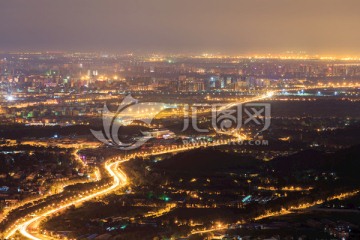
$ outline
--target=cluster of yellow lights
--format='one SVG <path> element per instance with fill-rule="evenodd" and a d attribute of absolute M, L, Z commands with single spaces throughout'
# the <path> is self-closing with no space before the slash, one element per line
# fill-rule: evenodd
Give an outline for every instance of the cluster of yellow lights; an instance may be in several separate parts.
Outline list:
<path fill-rule="evenodd" d="M 100 75 L 96 77 L 96 80 L 104 81 L 105 80 L 126 80 L 122 78 L 121 78 L 117 75 L 110 76 L 106 75 Z M 84 75 L 79 78 L 82 80 L 89 80 L 92 78 L 88 75 Z"/>
<path fill-rule="evenodd" d="M 167 204 L 165 208 L 159 209 L 158 211 L 154 212 L 150 212 L 144 215 L 145 218 L 149 217 L 153 218 L 162 216 L 172 211 L 176 206 L 177 205 L 173 203 L 171 204 Z"/>
<path fill-rule="evenodd" d="M 236 137 L 235 139 L 219 140 L 209 143 L 194 143 L 183 145 L 167 147 L 167 148 L 154 150 L 147 152 L 139 152 L 129 155 L 122 159 L 119 157 L 108 160 L 105 164 L 105 168 L 112 177 L 114 182 L 109 186 L 107 185 L 99 189 L 95 189 L 94 191 L 89 191 L 86 193 L 80 194 L 78 198 L 75 198 L 60 205 L 55 205 L 42 211 L 38 215 L 22 219 L 19 223 L 19 221 L 7 231 L 7 238 L 9 238 L 15 234 L 15 232 L 19 230 L 21 234 L 30 239 L 36 240 L 39 239 L 28 232 L 28 228 L 33 224 L 39 221 L 45 217 L 50 216 L 61 211 L 74 204 L 78 204 L 89 200 L 93 198 L 103 196 L 115 190 L 120 186 L 124 186 L 128 181 L 127 177 L 124 172 L 118 169 L 119 164 L 132 158 L 140 156 L 145 157 L 152 155 L 157 155 L 174 152 L 184 151 L 205 146 L 216 146 L 230 143 L 230 142 L 239 140 Z M 322 203 L 322 199 L 312 203 L 306 203 L 296 206 L 291 207 L 287 209 L 283 209 L 279 212 L 269 212 L 254 219 L 256 220 L 268 217 L 287 214 L 294 210 L 302 209 Z M 329 198 L 328 200 L 345 198 L 357 194 L 359 191 L 344 193 Z M 272 97 L 276 92 L 269 92 L 255 98 L 247 99 L 245 102 L 263 99 Z M 297 191 L 298 187 L 283 188 L 289 191 Z M 219 224 L 215 229 L 226 229 L 227 227 Z M 201 232 L 214 231 L 214 228 L 208 230 L 204 230 Z M 228 108 L 234 105 L 232 104 L 225 107 Z"/>
<path fill-rule="evenodd" d="M 282 191 L 309 191 L 313 189 L 313 187 L 307 187 L 307 188 L 295 186 L 288 186 L 280 188 L 274 187 L 275 186 L 270 186 L 262 187 L 264 186 L 259 186 L 258 189 L 261 190 L 277 191 L 281 190 Z"/>
<path fill-rule="evenodd" d="M 50 208 L 46 208 L 41 211 L 36 215 L 30 215 L 29 218 L 24 218 L 17 222 L 7 231 L 6 238 L 10 238 L 19 230 L 21 234 L 27 238 L 34 240 L 41 240 L 37 237 L 28 232 L 28 228 L 30 228 L 32 224 L 36 224 L 44 218 L 50 216 L 59 212 L 73 205 L 82 203 L 94 198 L 97 197 L 103 196 L 113 191 L 119 187 L 127 184 L 127 177 L 124 172 L 119 169 L 118 168 L 119 163 L 129 160 L 128 159 L 115 161 L 114 163 L 112 159 L 106 162 L 105 167 L 107 171 L 113 179 L 113 183 L 112 183 L 109 188 L 106 184 L 105 188 L 97 188 L 79 195 L 79 197 L 75 197 L 65 202 L 58 205 L 53 204 Z"/>
<path fill-rule="evenodd" d="M 184 151 L 199 148 L 205 146 L 216 146 L 228 144 L 232 141 L 236 141 L 236 139 L 230 139 L 226 140 L 218 140 L 211 143 L 194 143 L 170 147 L 154 150 L 147 152 L 142 151 L 140 152 L 128 155 L 124 158 L 117 157 L 107 160 L 104 167 L 113 179 L 113 183 L 109 186 L 108 183 L 104 186 L 78 195 L 59 205 L 52 205 L 48 208 L 43 209 L 36 212 L 36 215 L 31 214 L 24 218 L 15 222 L 16 223 L 6 231 L 6 238 L 11 238 L 18 230 L 24 236 L 33 240 L 37 240 L 41 239 L 28 232 L 32 225 L 37 223 L 47 216 L 51 216 L 75 204 L 80 204 L 96 197 L 101 197 L 112 192 L 122 186 L 128 185 L 128 179 L 124 172 L 118 168 L 119 164 L 136 157 L 143 157 L 166 154 L 167 153 Z"/>
<path fill-rule="evenodd" d="M 290 208 L 283 208 L 279 211 L 273 212 L 270 211 L 263 214 L 253 219 L 255 220 L 259 220 L 271 217 L 273 217 L 290 214 L 294 211 L 300 210 L 315 206 L 324 203 L 324 200 L 319 200 L 309 203 L 305 203 L 289 207 Z M 221 230 L 225 230 L 229 227 L 225 224 L 218 223 L 207 229 L 197 230 L 192 230 L 191 235 L 207 233 L 216 231 Z M 327 201 L 330 201 L 336 199 L 343 199 L 351 197 L 357 195 L 360 191 L 359 190 L 355 191 L 347 192 L 335 195 L 328 198 L 327 197 Z M 237 224 L 243 224 L 246 222 L 242 220 L 241 220 L 236 223 Z"/>
<path fill-rule="evenodd" d="M 328 56 L 301 54 L 261 54 L 239 55 L 235 55 L 237 56 L 232 55 L 216 54 L 211 54 L 205 53 L 205 54 L 193 56 L 193 58 L 202 59 L 271 59 L 292 60 L 308 60 L 317 59 L 329 61 L 339 60 L 342 61 L 359 61 L 360 57 L 354 56 Z"/>
<path fill-rule="evenodd" d="M 305 203 L 289 207 L 290 208 L 283 208 L 279 211 L 271 212 L 272 211 L 266 212 L 266 213 L 255 218 L 253 219 L 255 220 L 259 220 L 271 217 L 279 216 L 289 214 L 293 212 L 294 211 L 300 210 L 315 206 L 321 204 L 325 202 L 324 200 L 319 200 L 309 203 Z M 347 192 L 335 195 L 328 198 L 327 197 L 327 201 L 329 201 L 337 199 L 342 199 L 354 196 L 360 192 L 360 191 L 350 191 L 352 192 Z"/>

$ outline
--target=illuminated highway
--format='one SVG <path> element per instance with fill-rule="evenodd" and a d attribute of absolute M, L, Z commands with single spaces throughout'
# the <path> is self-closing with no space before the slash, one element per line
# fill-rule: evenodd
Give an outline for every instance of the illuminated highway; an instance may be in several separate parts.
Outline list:
<path fill-rule="evenodd" d="M 257 101 L 262 100 L 269 98 L 270 98 L 276 93 L 271 91 L 259 96 L 247 99 L 240 102 L 236 102 L 228 104 L 220 108 L 220 111 L 226 110 L 241 104 Z"/>
<path fill-rule="evenodd" d="M 6 236 L 6 238 L 11 238 L 18 230 L 24 236 L 30 239 L 40 239 L 40 238 L 36 237 L 37 233 L 30 233 L 29 228 L 31 228 L 31 225 L 38 223 L 42 219 L 53 214 L 65 209 L 70 206 L 76 204 L 82 203 L 91 199 L 102 196 L 112 192 L 120 186 L 124 186 L 127 182 L 127 178 L 125 174 L 121 171 L 116 169 L 120 163 L 139 156 L 144 157 L 152 155 L 159 155 L 168 153 L 172 153 L 190 150 L 201 147 L 220 146 L 218 145 L 228 144 L 235 141 L 238 141 L 240 137 L 236 135 L 236 138 L 225 140 L 218 140 L 211 143 L 206 143 L 202 142 L 173 147 L 162 150 L 154 150 L 151 152 L 140 152 L 127 156 L 125 160 L 119 160 L 121 158 L 111 159 L 106 162 L 106 169 L 113 178 L 114 179 L 113 184 L 109 187 L 105 189 L 100 191 L 80 198 L 56 207 L 47 211 L 24 222 L 20 224 L 13 226 L 9 232 Z M 245 101 L 234 103 L 226 107 L 230 107 L 247 102 L 255 101 L 266 98 L 270 97 L 274 94 L 271 92 L 254 98 L 250 98 Z M 41 239 L 45 239 L 43 235 Z"/>
<path fill-rule="evenodd" d="M 190 150 L 195 148 L 217 146 L 232 143 L 230 142 L 238 141 L 239 137 L 226 140 L 220 140 L 210 143 L 205 143 L 203 142 L 172 147 L 162 150 L 154 150 L 150 152 L 140 152 L 130 155 L 123 159 L 119 158 L 119 157 L 108 160 L 105 164 L 105 169 L 113 179 L 112 184 L 104 189 L 81 196 L 77 199 L 73 199 L 65 203 L 61 203 L 37 215 L 33 214 L 26 217 L 24 221 L 12 226 L 7 232 L 6 239 L 10 239 L 18 231 L 25 237 L 33 240 L 52 239 L 44 235 L 39 236 L 38 230 L 39 222 L 45 218 L 54 215 L 54 214 L 64 210 L 70 206 L 83 203 L 97 197 L 102 197 L 114 191 L 120 187 L 125 186 L 128 182 L 127 176 L 123 171 L 118 168 L 120 164 L 135 157 L 144 157 L 152 155 L 159 155 L 168 153 L 172 153 Z M 222 110 L 230 108 L 240 104 L 271 98 L 278 91 L 274 91 L 252 98 L 250 98 L 240 102 L 231 103 L 223 107 Z M 192 234 L 197 234 L 219 230 L 227 228 L 223 226 L 218 226 L 210 229 L 206 229 L 192 232 Z M 273 213 L 276 214 L 286 214 L 295 208 L 279 213 Z M 33 233 L 32 229 L 38 229 Z M 325 87 L 316 87 L 320 89 Z M 101 179 L 99 175 L 97 179 Z M 308 204 L 303 206 L 308 207 Z M 269 213 L 270 216 L 273 215 Z"/>
<path fill-rule="evenodd" d="M 39 222 L 46 217 L 50 216 L 63 210 L 73 205 L 80 204 L 90 200 L 96 197 L 102 197 L 114 191 L 120 187 L 125 186 L 128 182 L 127 176 L 123 171 L 118 168 L 120 164 L 133 158 L 141 156 L 144 157 L 152 155 L 160 155 L 168 153 L 172 153 L 190 150 L 202 147 L 206 147 L 217 146 L 231 143 L 232 141 L 236 141 L 236 139 L 231 139 L 227 140 L 219 140 L 212 143 L 200 143 L 190 144 L 173 148 L 169 148 L 165 150 L 158 150 L 150 152 L 143 152 L 129 155 L 126 159 L 122 159 L 119 157 L 112 158 L 105 163 L 105 167 L 107 171 L 113 179 L 113 182 L 110 187 L 90 194 L 55 207 L 53 209 L 49 209 L 45 212 L 28 219 L 21 223 L 13 227 L 11 231 L 6 235 L 6 239 L 10 239 L 18 231 L 27 238 L 32 240 L 55 239 L 45 235 L 40 235 L 39 230 Z M 317 202 L 304 204 L 287 209 L 280 212 L 270 212 L 256 218 L 257 219 L 266 218 L 272 216 L 277 216 L 291 213 L 294 209 L 305 209 L 320 203 L 316 201 Z M 219 230 L 225 230 L 229 227 L 219 224 L 208 229 L 195 230 L 191 232 L 191 235 L 211 232 Z M 354 192 L 344 193 L 330 198 L 328 199 L 339 198 L 345 198 L 354 195 L 360 191 L 356 191 Z"/>
<path fill-rule="evenodd" d="M 325 202 L 324 201 L 323 199 L 312 202 L 300 204 L 300 205 L 291 206 L 285 209 L 286 208 L 284 208 L 279 211 L 275 212 L 266 212 L 263 214 L 253 219 L 255 221 L 267 218 L 280 216 L 290 214 L 296 211 L 308 209 L 310 208 L 321 204 Z M 206 229 L 193 230 L 190 234 L 190 236 L 193 235 L 202 234 L 217 231 L 223 230 L 227 230 L 229 226 L 222 224 L 217 224 L 210 228 Z M 341 193 L 329 197 L 325 200 L 330 201 L 336 199 L 343 199 L 351 197 L 356 195 L 360 192 L 359 190 L 355 190 L 355 191 Z M 241 224 L 244 222 L 238 222 L 235 224 Z"/>
<path fill-rule="evenodd" d="M 127 177 L 122 171 L 118 169 L 119 164 L 128 160 L 119 160 L 115 161 L 114 163 L 112 159 L 106 163 L 105 167 L 107 171 L 113 179 L 113 182 L 111 186 L 105 189 L 99 191 L 68 202 L 60 205 L 61 206 L 56 206 L 52 209 L 48 210 L 47 211 L 27 220 L 23 223 L 16 226 L 6 235 L 6 239 L 9 239 L 19 230 L 22 235 L 30 239 L 36 240 L 40 240 L 45 238 L 38 238 L 28 231 L 29 226 L 39 221 L 48 216 L 50 216 L 67 208 L 73 205 L 79 204 L 87 201 L 96 197 L 100 197 L 112 192 L 119 187 L 126 185 L 127 181 Z"/>
<path fill-rule="evenodd" d="M 17 204 L 5 209 L 2 214 L 1 219 L 0 217 L 0 222 L 4 221 L 9 213 L 14 210 L 21 207 L 26 205 L 27 204 L 35 202 L 39 200 L 44 199 L 55 194 L 54 192 L 48 192 L 43 195 L 38 197 L 27 200 L 22 201 Z M 82 149 L 78 149 L 73 151 L 72 154 L 74 158 L 82 167 L 86 166 L 86 165 L 83 160 L 79 157 L 78 152 Z M 29 141 L 25 143 L 27 144 L 26 145 L 34 146 L 38 146 L 40 145 L 44 146 L 49 147 L 49 144 L 45 142 L 41 142 Z M 63 191 L 64 188 L 68 186 L 74 185 L 80 183 L 85 183 L 90 181 L 86 180 L 85 181 L 81 181 L 69 182 L 63 184 L 60 191 Z M 95 177 L 95 181 L 99 181 L 101 178 L 101 176 L 98 168 L 96 168 L 94 172 Z M 69 148 L 69 146 L 67 145 L 56 145 L 62 148 Z"/>
<path fill-rule="evenodd" d="M 184 145 L 178 147 L 163 149 L 165 150 L 158 150 L 150 152 L 141 152 L 127 156 L 124 160 L 119 157 L 113 158 L 109 160 L 105 163 L 105 168 L 110 175 L 113 179 L 113 182 L 111 186 L 105 189 L 99 191 L 76 199 L 60 205 L 55 205 L 54 208 L 48 210 L 42 213 L 25 220 L 25 222 L 20 223 L 12 227 L 11 228 L 6 235 L 6 239 L 11 239 L 12 236 L 18 231 L 24 236 L 30 239 L 36 240 L 47 239 L 50 237 L 42 235 L 40 239 L 38 235 L 40 233 L 31 231 L 30 229 L 39 229 L 31 226 L 37 226 L 40 221 L 46 217 L 50 216 L 63 210 L 73 205 L 83 203 L 92 199 L 96 197 L 102 197 L 114 191 L 120 187 L 125 186 L 128 182 L 127 177 L 123 171 L 119 169 L 119 165 L 124 162 L 129 160 L 135 157 L 146 157 L 152 155 L 162 155 L 162 154 L 179 152 L 204 147 L 217 146 L 231 143 L 233 141 L 237 141 L 237 139 L 229 139 L 227 140 L 221 140 L 215 141 L 211 143 L 203 143 L 203 142 Z"/>

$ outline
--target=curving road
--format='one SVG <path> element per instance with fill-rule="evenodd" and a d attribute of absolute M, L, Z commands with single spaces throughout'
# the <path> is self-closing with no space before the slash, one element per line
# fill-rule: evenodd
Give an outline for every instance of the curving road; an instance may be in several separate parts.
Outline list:
<path fill-rule="evenodd" d="M 126 174 L 118 168 L 121 163 L 128 161 L 134 157 L 140 156 L 144 157 L 152 155 L 160 155 L 168 153 L 172 153 L 190 150 L 202 147 L 218 146 L 221 145 L 228 144 L 232 141 L 237 141 L 237 139 L 233 139 L 231 140 L 226 140 L 216 141 L 212 143 L 205 144 L 205 143 L 192 144 L 176 148 L 169 149 L 148 153 L 136 154 L 132 155 L 128 158 L 121 160 L 119 157 L 108 160 L 105 164 L 105 168 L 109 174 L 113 177 L 113 182 L 111 186 L 98 192 L 93 193 L 82 197 L 67 203 L 57 206 L 52 209 L 45 212 L 13 227 L 11 231 L 6 235 L 6 239 L 11 239 L 12 236 L 18 231 L 24 236 L 29 239 L 35 240 L 54 239 L 44 235 L 37 236 L 40 234 L 38 233 L 33 233 L 30 229 L 38 229 L 39 222 L 45 218 L 61 211 L 71 206 L 88 201 L 96 197 L 104 196 L 112 192 L 118 188 L 126 185 L 128 181 Z"/>
<path fill-rule="evenodd" d="M 52 239 L 52 238 L 42 235 L 41 234 L 41 238 L 37 237 L 38 233 L 33 233 L 29 232 L 29 229 L 38 229 L 38 225 L 40 221 L 46 217 L 50 216 L 63 210 L 73 205 L 82 203 L 92 199 L 96 197 L 100 197 L 110 193 L 118 188 L 127 184 L 127 177 L 125 173 L 118 168 L 120 163 L 130 160 L 131 157 L 126 159 L 114 158 L 109 160 L 105 163 L 105 167 L 108 172 L 113 179 L 113 182 L 111 186 L 107 188 L 94 193 L 84 196 L 72 201 L 53 208 L 39 215 L 29 219 L 24 222 L 14 226 L 9 231 L 6 235 L 5 239 L 11 239 L 12 236 L 18 231 L 24 236 L 29 239 L 35 240 Z M 167 153 L 171 153 L 189 150 L 201 147 L 216 146 L 226 144 L 233 141 L 236 141 L 238 138 L 235 139 L 215 142 L 206 144 L 202 143 L 194 145 L 185 146 L 173 149 L 168 149 L 164 151 L 160 151 L 149 153 L 143 153 L 140 155 L 144 157 L 150 155 L 158 155 Z M 227 109 L 240 104 L 270 98 L 278 91 L 272 91 L 254 98 L 248 99 L 242 102 L 231 103 L 223 107 L 221 110 Z M 225 227 L 217 228 L 196 231 L 191 234 L 203 233 L 218 230 Z"/>
<path fill-rule="evenodd" d="M 67 203 L 63 204 L 45 212 L 13 227 L 6 236 L 5 238 L 9 239 L 18 231 L 24 236 L 30 239 L 34 240 L 51 239 L 46 236 L 37 237 L 35 233 L 30 233 L 28 229 L 38 229 L 38 223 L 46 217 L 50 216 L 67 208 L 73 205 L 85 202 L 96 197 L 103 196 L 113 191 L 119 187 L 127 184 L 127 178 L 125 173 L 118 169 L 119 164 L 123 162 L 127 161 L 133 157 L 129 157 L 131 158 L 120 160 L 117 158 L 111 159 L 106 162 L 105 167 L 108 172 L 113 178 L 113 184 L 109 187 L 105 189 L 98 192 L 87 195 Z M 149 153 L 142 153 L 141 156 L 158 155 L 183 151 L 189 150 L 201 147 L 216 146 L 226 144 L 230 143 L 229 142 L 238 140 L 238 136 L 236 139 L 231 140 L 219 141 L 211 143 L 206 144 L 202 143 L 193 145 L 188 145 L 173 149 L 167 149 L 167 150 Z M 252 98 L 240 103 L 236 103 L 236 105 L 247 102 L 255 101 L 273 96 L 273 92 L 262 95 L 259 97 Z M 233 106 L 233 103 L 225 107 L 229 108 Z M 134 157 L 138 155 L 132 156 Z M 114 162 L 112 161 L 117 160 Z"/>
<path fill-rule="evenodd" d="M 65 209 L 73 205 L 82 203 L 94 198 L 97 197 L 103 196 L 115 190 L 119 187 L 126 185 L 127 181 L 127 177 L 124 172 L 118 169 L 119 164 L 128 160 L 129 159 L 124 160 L 120 160 L 113 163 L 111 159 L 106 163 L 105 167 L 108 172 L 113 178 L 113 182 L 111 186 L 98 192 L 92 193 L 67 203 L 58 206 L 24 222 L 24 223 L 18 225 L 13 229 L 6 235 L 6 239 L 10 239 L 18 230 L 24 236 L 30 239 L 35 240 L 41 240 L 45 238 L 38 238 L 28 231 L 28 228 L 32 225 L 37 223 L 46 217 L 52 215 Z"/>

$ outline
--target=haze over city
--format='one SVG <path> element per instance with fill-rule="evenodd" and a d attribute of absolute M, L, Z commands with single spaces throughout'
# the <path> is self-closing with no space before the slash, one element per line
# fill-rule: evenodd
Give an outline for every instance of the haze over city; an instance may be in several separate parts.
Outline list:
<path fill-rule="evenodd" d="M 309 0 L 299 1 L 277 0 L 227 0 L 223 1 L 209 0 L 172 0 L 134 0 L 76 0 L 51 1 L 43 0 L 17 0 L 11 1 L 1 0 L 0 5 L 0 50 L 57 51 L 73 50 L 80 51 L 127 51 L 185 53 L 217 52 L 235 54 L 252 54 L 283 53 L 287 51 L 302 51 L 312 54 L 319 54 L 349 56 L 360 55 L 360 34 L 357 30 L 359 26 L 360 18 L 358 11 L 360 4 L 358 0 Z"/>

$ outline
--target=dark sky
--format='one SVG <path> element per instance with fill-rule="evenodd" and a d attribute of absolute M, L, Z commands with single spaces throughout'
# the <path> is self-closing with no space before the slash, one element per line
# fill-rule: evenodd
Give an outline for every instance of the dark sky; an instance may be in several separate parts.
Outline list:
<path fill-rule="evenodd" d="M 109 50 L 118 52 L 127 50 L 185 52 L 219 51 L 229 53 L 279 53 L 287 50 L 306 51 L 310 53 L 345 54 L 360 54 L 360 0 L 0 0 L 0 51 L 16 50 Z"/>

